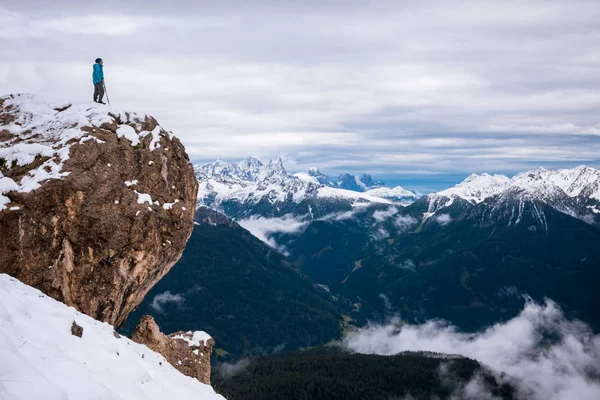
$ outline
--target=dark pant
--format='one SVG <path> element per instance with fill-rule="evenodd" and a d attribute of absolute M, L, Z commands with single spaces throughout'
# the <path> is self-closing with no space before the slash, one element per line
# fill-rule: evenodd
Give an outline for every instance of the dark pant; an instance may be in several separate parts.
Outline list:
<path fill-rule="evenodd" d="M 102 82 L 94 84 L 94 98 L 93 96 L 94 101 L 102 102 L 102 101 L 104 94 L 104 87 Z"/>

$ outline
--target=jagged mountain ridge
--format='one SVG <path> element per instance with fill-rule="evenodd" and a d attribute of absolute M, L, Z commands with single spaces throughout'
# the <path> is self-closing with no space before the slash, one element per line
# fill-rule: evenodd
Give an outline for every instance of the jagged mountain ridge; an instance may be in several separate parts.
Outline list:
<path fill-rule="evenodd" d="M 195 173 L 200 185 L 198 199 L 198 203 L 221 211 L 233 218 L 242 218 L 252 215 L 279 216 L 291 213 L 296 215 L 305 214 L 316 216 L 351 208 L 358 205 L 366 205 L 374 203 L 389 204 L 402 201 L 406 203 L 416 200 L 415 194 L 399 187 L 387 192 L 360 191 L 344 189 L 331 182 L 328 177 L 316 169 L 312 169 L 307 173 L 290 174 L 285 170 L 282 159 L 272 160 L 264 165 L 260 160 L 251 157 L 238 163 L 230 163 L 220 160 L 208 164 L 195 166 Z M 360 189 L 370 189 L 377 184 L 368 176 L 361 176 L 359 180 L 361 184 Z"/>
<path fill-rule="evenodd" d="M 347 173 L 340 174 L 336 182 L 332 181 L 329 176 L 323 173 L 317 167 L 313 167 L 308 170 L 308 175 L 316 178 L 319 183 L 331 187 L 355 191 L 361 192 L 365 192 L 385 186 L 384 182 L 378 180 L 374 180 L 372 176 L 365 173 L 358 175 L 354 175 Z"/>

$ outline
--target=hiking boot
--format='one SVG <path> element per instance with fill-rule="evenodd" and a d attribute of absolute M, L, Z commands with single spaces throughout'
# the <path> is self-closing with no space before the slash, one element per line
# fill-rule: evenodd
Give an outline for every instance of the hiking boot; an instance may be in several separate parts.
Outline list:
<path fill-rule="evenodd" d="M 102 104 L 107 104 L 105 102 L 101 101 L 97 101 L 97 103 Z"/>

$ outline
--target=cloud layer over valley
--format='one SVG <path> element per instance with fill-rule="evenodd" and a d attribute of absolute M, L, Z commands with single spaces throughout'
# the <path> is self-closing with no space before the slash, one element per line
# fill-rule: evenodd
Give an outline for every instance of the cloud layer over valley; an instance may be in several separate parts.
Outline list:
<path fill-rule="evenodd" d="M 370 325 L 346 337 L 343 345 L 351 351 L 370 354 L 390 355 L 405 351 L 427 351 L 461 355 L 478 360 L 499 374 L 505 372 L 505 377 L 517 386 L 520 397 L 538 400 L 567 400 L 572 399 L 591 400 L 600 398 L 600 336 L 596 335 L 583 323 L 566 319 L 559 307 L 548 299 L 544 305 L 528 301 L 523 310 L 517 317 L 504 323 L 499 323 L 482 332 L 474 333 L 461 333 L 454 327 L 442 321 L 430 321 L 422 325 L 401 325 L 397 318 L 386 325 Z M 475 398 L 487 398 L 485 393 L 479 393 Z M 474 382 L 470 389 L 478 387 Z"/>

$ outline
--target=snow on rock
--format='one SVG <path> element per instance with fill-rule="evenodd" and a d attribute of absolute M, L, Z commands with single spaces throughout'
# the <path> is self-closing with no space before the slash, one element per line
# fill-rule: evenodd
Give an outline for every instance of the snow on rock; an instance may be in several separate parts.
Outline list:
<path fill-rule="evenodd" d="M 141 301 L 147 292 L 177 262 L 193 229 L 193 212 L 197 199 L 197 182 L 185 148 L 177 138 L 163 129 L 153 117 L 142 114 L 121 111 L 95 103 L 67 104 L 32 95 L 9 95 L 0 97 L 0 239 L 0 273 L 7 273 L 55 298 L 95 318 L 119 326 Z"/>
<path fill-rule="evenodd" d="M 0 138 L 0 167 L 26 166 L 33 163 L 36 159 L 42 161 L 32 168 L 13 185 L 0 185 L 0 210 L 4 209 L 7 202 L 5 194 L 11 191 L 30 192 L 40 187 L 41 182 L 51 179 L 60 179 L 69 174 L 63 170 L 64 162 L 69 158 L 71 146 L 76 143 L 81 145 L 93 139 L 98 144 L 106 143 L 92 134 L 93 128 L 108 127 L 116 124 L 115 132 L 118 137 L 127 139 L 133 145 L 138 145 L 141 137 L 151 132 L 144 131 L 144 122 L 149 120 L 148 116 L 135 113 L 123 112 L 94 103 L 67 104 L 38 96 L 19 94 L 0 97 L 2 135 L 6 140 Z M 150 145 L 153 151 L 157 146 L 162 135 L 168 135 L 158 124 L 152 131 L 153 138 Z M 0 172 L 0 179 L 5 175 Z"/>
<path fill-rule="evenodd" d="M 147 203 L 151 205 L 154 203 L 150 194 L 145 193 L 141 193 L 136 190 L 134 190 L 137 196 L 137 203 L 139 204 L 143 204 Z"/>
<path fill-rule="evenodd" d="M 212 337 L 207 333 L 203 331 L 195 331 L 193 332 L 189 331 L 184 334 L 181 334 L 173 336 L 174 339 L 181 339 L 187 342 L 189 346 L 200 346 L 208 342 Z"/>
<path fill-rule="evenodd" d="M 139 143 L 139 135 L 138 135 L 133 127 L 129 125 L 121 125 L 116 131 L 117 136 L 121 138 L 124 138 L 130 141 L 132 145 L 138 145 Z"/>
<path fill-rule="evenodd" d="M 101 399 L 108 400 L 146 400 L 157 399 L 224 400 L 210 386 L 182 374 L 169 364 L 165 358 L 147 347 L 115 334 L 113 326 L 93 319 L 53 299 L 7 275 L 0 273 L 0 398 L 4 400 L 28 400 L 32 399 L 59 400 Z M 83 328 L 82 337 L 74 336 L 71 332 L 74 323 Z"/>

